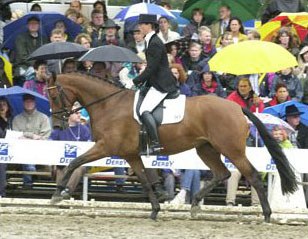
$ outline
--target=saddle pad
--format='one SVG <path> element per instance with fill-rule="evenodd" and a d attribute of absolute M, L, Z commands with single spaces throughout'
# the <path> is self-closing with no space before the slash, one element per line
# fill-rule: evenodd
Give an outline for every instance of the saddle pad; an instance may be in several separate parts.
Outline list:
<path fill-rule="evenodd" d="M 165 99 L 163 105 L 163 119 L 161 124 L 169 124 L 181 122 L 184 117 L 185 105 L 186 100 L 186 96 L 181 94 L 180 96 L 175 99 Z M 137 104 L 139 97 L 140 92 L 138 89 L 135 94 L 133 110 L 134 115 L 134 119 L 140 124 L 141 124 L 140 120 L 137 114 L 136 109 Z"/>

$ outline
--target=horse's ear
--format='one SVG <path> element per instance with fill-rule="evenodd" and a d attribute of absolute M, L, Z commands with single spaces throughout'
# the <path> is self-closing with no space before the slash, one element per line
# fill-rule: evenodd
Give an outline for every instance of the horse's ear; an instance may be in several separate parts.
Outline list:
<path fill-rule="evenodd" d="M 49 77 L 48 82 L 48 86 L 54 86 L 56 82 L 57 76 L 55 72 L 51 72 L 51 77 Z"/>

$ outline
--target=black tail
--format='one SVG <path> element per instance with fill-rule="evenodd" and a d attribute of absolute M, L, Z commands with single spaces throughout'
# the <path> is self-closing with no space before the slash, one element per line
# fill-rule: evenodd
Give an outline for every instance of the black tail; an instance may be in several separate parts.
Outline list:
<path fill-rule="evenodd" d="M 283 194 L 288 193 L 292 193 L 298 189 L 295 175 L 293 170 L 292 169 L 286 156 L 279 145 L 269 132 L 267 130 L 263 123 L 252 113 L 248 110 L 244 108 L 242 108 L 243 113 L 251 120 L 256 127 L 268 150 L 275 162 L 281 179 L 281 186 Z"/>

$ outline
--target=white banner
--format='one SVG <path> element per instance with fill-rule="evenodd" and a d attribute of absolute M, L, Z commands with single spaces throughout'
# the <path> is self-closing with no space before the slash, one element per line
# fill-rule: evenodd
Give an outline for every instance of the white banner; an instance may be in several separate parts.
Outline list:
<path fill-rule="evenodd" d="M 10 140 L 0 139 L 0 163 L 21 164 L 59 165 L 67 165 L 69 162 L 85 152 L 95 143 L 91 142 L 81 142 L 59 141 L 27 140 Z M 190 169 L 208 169 L 196 153 L 195 148 L 175 155 L 165 156 L 160 156 L 142 157 L 145 167 L 150 168 Z M 276 171 L 276 165 L 272 160 L 266 148 L 250 148 L 248 147 L 246 151 L 248 158 L 258 171 L 263 172 L 271 172 Z M 285 152 L 290 162 L 298 173 L 308 173 L 308 149 L 287 149 Z M 86 166 L 128 167 L 130 167 L 125 160 L 115 156 L 107 157 L 85 165 Z M 230 170 L 234 170 L 234 165 L 226 158 L 222 155 L 222 159 L 226 166 Z"/>

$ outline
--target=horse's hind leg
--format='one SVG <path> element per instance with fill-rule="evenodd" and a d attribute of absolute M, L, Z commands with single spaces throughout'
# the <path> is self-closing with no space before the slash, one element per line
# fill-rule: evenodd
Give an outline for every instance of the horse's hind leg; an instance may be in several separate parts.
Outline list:
<path fill-rule="evenodd" d="M 232 158 L 230 157 L 231 162 L 235 165 L 242 174 L 247 179 L 250 184 L 250 185 L 254 187 L 258 195 L 262 208 L 265 221 L 266 222 L 270 222 L 271 211 L 269 203 L 265 193 L 265 190 L 260 176 L 256 169 L 254 168 L 245 155 L 241 156 L 243 157 Z"/>
<path fill-rule="evenodd" d="M 139 180 L 142 185 L 145 192 L 149 197 L 152 207 L 151 219 L 156 220 L 159 210 L 160 212 L 160 207 L 159 202 L 154 192 L 152 185 L 149 181 L 145 172 L 145 170 L 141 157 L 137 156 L 135 157 L 131 157 L 126 159 L 139 179 Z"/>
<path fill-rule="evenodd" d="M 208 143 L 198 146 L 196 149 L 199 156 L 208 167 L 209 167 L 213 174 L 213 178 L 204 185 L 198 193 L 194 196 L 192 204 L 192 217 L 196 213 L 199 208 L 199 203 L 205 196 L 208 193 L 215 187 L 226 179 L 230 177 L 230 173 L 221 160 L 220 153 L 212 147 L 212 145 Z"/>

